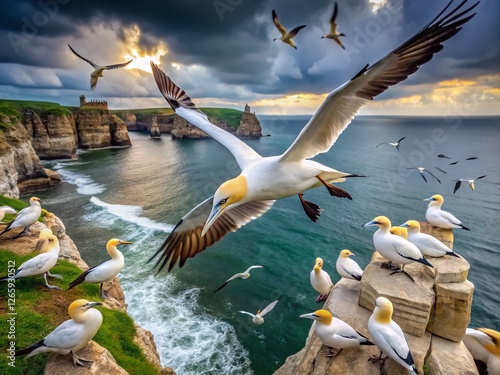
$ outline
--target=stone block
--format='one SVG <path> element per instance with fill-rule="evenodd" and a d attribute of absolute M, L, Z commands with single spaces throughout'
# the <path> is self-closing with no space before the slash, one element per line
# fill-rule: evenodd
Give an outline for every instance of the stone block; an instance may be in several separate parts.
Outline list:
<path fill-rule="evenodd" d="M 425 363 L 428 370 L 428 375 L 449 374 L 472 375 L 479 375 L 473 359 L 472 356 L 462 342 L 453 342 L 433 335 L 429 355 Z"/>

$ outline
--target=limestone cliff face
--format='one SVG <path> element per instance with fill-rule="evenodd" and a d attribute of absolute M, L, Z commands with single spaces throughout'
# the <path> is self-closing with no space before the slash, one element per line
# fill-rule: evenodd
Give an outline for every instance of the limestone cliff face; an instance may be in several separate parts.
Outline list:
<path fill-rule="evenodd" d="M 73 115 L 78 135 L 78 147 L 82 149 L 90 149 L 107 147 L 112 146 L 117 146 L 130 147 L 131 143 L 128 134 L 127 128 L 124 122 L 108 110 L 84 109 L 82 110 L 74 110 Z"/>
<path fill-rule="evenodd" d="M 259 121 L 254 113 L 247 112 L 243 112 L 242 117 L 240 121 L 240 125 L 235 133 L 239 136 L 246 137 L 262 137 L 262 129 Z"/>
<path fill-rule="evenodd" d="M 176 115 L 173 124 L 173 128 L 171 132 L 173 138 L 176 139 L 188 138 L 193 139 L 206 138 L 210 138 L 207 134 L 196 127 L 192 125 L 184 119 Z M 224 121 L 217 120 L 209 118 L 211 122 L 216 125 L 220 128 L 232 134 L 236 135 L 235 129 Z"/>

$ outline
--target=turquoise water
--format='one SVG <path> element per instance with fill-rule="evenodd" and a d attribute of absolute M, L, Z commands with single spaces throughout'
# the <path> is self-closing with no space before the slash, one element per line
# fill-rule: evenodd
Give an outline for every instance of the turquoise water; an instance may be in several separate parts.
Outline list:
<path fill-rule="evenodd" d="M 352 201 L 330 197 L 325 188 L 306 192 L 306 198 L 320 205 L 324 210 L 318 222 L 312 223 L 303 212 L 298 199 L 294 197 L 277 202 L 269 212 L 187 262 L 183 268 L 155 276 L 147 261 L 180 218 L 199 202 L 212 194 L 220 183 L 238 174 L 238 170 L 230 153 L 213 140 L 193 140 L 173 141 L 165 135 L 161 141 L 150 140 L 148 135 L 131 132 L 133 147 L 128 149 L 107 149 L 79 153 L 77 161 L 55 161 L 46 164 L 60 172 L 67 182 L 39 195 L 47 202 L 44 207 L 60 216 L 87 263 L 93 265 L 107 259 L 105 244 L 112 237 L 133 241 L 134 245 L 123 249 L 127 265 L 120 276 L 131 315 L 154 334 L 164 365 L 173 367 L 179 374 L 270 374 L 282 364 L 286 358 L 303 347 L 310 325 L 309 321 L 297 318 L 301 314 L 317 310 L 316 293 L 309 284 L 309 275 L 316 257 L 321 256 L 325 262 L 324 269 L 337 281 L 335 262 L 340 250 L 347 248 L 357 254 L 356 260 L 363 267 L 368 263 L 372 250 L 372 230 L 360 226 L 379 215 L 387 215 L 395 225 L 410 219 L 424 220 L 427 204 L 421 200 L 439 192 L 445 197 L 444 209 L 454 213 L 471 231 L 455 231 L 455 250 L 472 263 L 469 278 L 476 286 L 471 325 L 499 328 L 496 312 L 500 301 L 500 287 L 497 281 L 500 254 L 497 224 L 500 209 L 499 118 L 452 118 L 357 117 L 329 152 L 314 159 L 342 171 L 366 175 L 341 184 L 353 197 Z M 283 152 L 308 120 L 308 116 L 284 117 L 259 116 L 265 133 L 272 133 L 271 137 L 245 141 L 265 156 Z M 216 294 L 211 293 L 229 277 L 253 264 L 263 264 L 266 268 L 253 271 L 251 279 L 235 281 Z M 255 313 L 277 298 L 281 300 L 260 327 L 255 325 L 239 309 Z M 477 183 L 475 193 L 465 184 L 454 196 L 453 189 L 456 178 L 475 178 L 481 175 L 488 175 Z M 415 170 L 406 170 L 411 165 L 428 167 L 442 180 L 441 185 L 430 176 L 427 185 Z M 388 145 L 374 147 L 381 142 L 397 140 L 404 136 L 400 152 Z M 437 154 L 449 155 L 453 160 L 436 158 Z M 449 162 L 460 160 L 456 166 L 448 166 Z M 447 171 L 446 175 L 438 171 L 435 165 Z M 474 155 L 478 160 L 464 161 Z"/>

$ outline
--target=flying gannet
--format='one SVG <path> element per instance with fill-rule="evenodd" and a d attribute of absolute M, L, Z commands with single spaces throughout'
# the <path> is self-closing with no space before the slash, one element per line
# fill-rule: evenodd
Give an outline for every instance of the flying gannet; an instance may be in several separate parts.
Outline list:
<path fill-rule="evenodd" d="M 170 271 L 179 260 L 179 268 L 183 266 L 188 258 L 193 257 L 218 241 L 230 231 L 235 231 L 250 221 L 259 217 L 271 208 L 275 200 L 298 194 L 304 209 L 311 220 L 315 220 L 319 214 L 318 206 L 304 200 L 300 194 L 311 188 L 326 186 L 331 195 L 350 198 L 347 192 L 333 185 L 332 182 L 341 182 L 354 175 L 333 169 L 308 159 L 328 151 L 362 107 L 391 86 L 403 81 L 442 48 L 442 43 L 457 33 L 465 23 L 475 15 L 470 13 L 477 3 L 464 10 L 465 0 L 452 10 L 445 12 L 455 0 L 451 0 L 442 12 L 414 36 L 372 66 L 367 65 L 350 80 L 329 94 L 293 143 L 282 155 L 263 157 L 239 139 L 209 122 L 207 116 L 198 109 L 184 90 L 177 86 L 167 75 L 151 62 L 153 74 L 160 91 L 176 114 L 207 133 L 231 152 L 242 170 L 239 176 L 223 183 L 212 196 L 200 203 L 182 218 L 159 249 L 150 260 L 161 254 L 156 264 L 160 270 L 167 265 Z"/>
<path fill-rule="evenodd" d="M 90 74 L 90 86 L 91 90 L 95 89 L 99 77 L 103 77 L 103 70 L 109 70 L 116 69 L 124 67 L 133 61 L 132 58 L 130 61 L 123 63 L 111 65 L 103 66 L 98 65 L 80 55 L 68 44 L 68 46 L 70 49 L 76 56 L 90 64 L 95 70 Z"/>
<path fill-rule="evenodd" d="M 425 255 L 435 257 L 442 257 L 446 255 L 461 257 L 447 246 L 436 238 L 428 234 L 420 232 L 420 223 L 415 220 L 410 220 L 401 225 L 401 227 L 407 227 L 408 235 L 408 240 L 412 243 L 417 246 L 424 256 Z"/>
<path fill-rule="evenodd" d="M 334 284 L 333 283 L 328 273 L 322 269 L 323 265 L 323 259 L 318 257 L 315 262 L 313 269 L 310 274 L 310 282 L 313 289 L 319 293 L 319 294 L 315 302 L 319 303 L 326 300 Z"/>
<path fill-rule="evenodd" d="M 443 154 L 441 154 L 437 155 L 438 158 L 442 158 L 451 159 L 451 158 Z"/>
<path fill-rule="evenodd" d="M 453 194 L 454 193 L 455 195 L 456 191 L 460 188 L 462 182 L 467 182 L 472 190 L 474 191 L 475 190 L 475 186 L 474 184 L 476 181 L 485 177 L 487 177 L 487 175 L 483 175 L 475 179 L 458 179 L 455 185 Z"/>
<path fill-rule="evenodd" d="M 54 278 L 62 278 L 62 275 L 54 275 L 49 273 L 49 270 L 56 265 L 58 259 L 60 247 L 57 237 L 53 235 L 49 235 L 47 239 L 49 243 L 46 248 L 45 252 L 34 257 L 21 264 L 17 269 L 13 278 L 18 279 L 23 277 L 40 275 L 43 274 L 46 286 L 50 289 L 61 289 L 60 287 L 53 285 L 49 285 L 47 281 L 47 276 L 50 276 Z M 9 279 L 9 277 L 3 277 L 0 281 L 5 281 Z"/>
<path fill-rule="evenodd" d="M 411 169 L 415 169 L 419 172 L 421 177 L 423 178 L 426 183 L 428 182 L 423 172 L 425 171 L 426 172 L 433 177 L 440 183 L 442 183 L 441 182 L 437 176 L 436 176 L 431 172 L 427 169 L 423 167 L 409 167 L 408 170 Z M 446 173 L 445 171 L 444 173 Z"/>
<path fill-rule="evenodd" d="M 0 222 L 4 218 L 6 214 L 16 214 L 17 212 L 16 210 L 9 206 L 0 206 Z"/>
<path fill-rule="evenodd" d="M 338 33 L 337 30 L 337 25 L 335 21 L 337 16 L 338 10 L 338 5 L 335 1 L 334 6 L 333 14 L 330 20 L 330 33 L 327 34 L 322 36 L 321 39 L 326 38 L 334 40 L 335 42 L 345 50 L 345 48 L 340 39 L 340 37 L 345 37 L 346 35 L 342 33 Z"/>
<path fill-rule="evenodd" d="M 360 281 L 362 279 L 363 271 L 359 266 L 354 260 L 349 257 L 356 256 L 350 250 L 344 249 L 339 254 L 338 258 L 336 262 L 336 269 L 340 276 L 343 277 L 352 279 Z"/>
<path fill-rule="evenodd" d="M 302 25 L 295 28 L 289 32 L 282 26 L 280 22 L 274 9 L 273 8 L 272 13 L 273 22 L 282 35 L 279 39 L 285 43 L 296 49 L 297 49 L 296 45 L 293 39 L 297 34 L 300 30 L 306 27 L 306 25 Z M 273 41 L 279 40 L 278 39 L 278 38 L 273 39 Z"/>
<path fill-rule="evenodd" d="M 338 349 L 340 350 L 331 356 L 333 360 L 341 353 L 344 348 L 356 347 L 362 345 L 375 345 L 368 338 L 358 332 L 348 324 L 341 320 L 332 316 L 330 312 L 322 309 L 312 313 L 300 315 L 301 318 L 311 319 L 316 321 L 315 328 L 315 333 L 324 345 Z"/>
<path fill-rule="evenodd" d="M 106 249 L 112 259 L 108 260 L 85 271 L 81 274 L 73 281 L 69 284 L 68 290 L 69 290 L 84 282 L 91 283 L 100 283 L 100 297 L 103 299 L 107 298 L 103 290 L 103 286 L 104 282 L 112 280 L 122 269 L 124 266 L 124 258 L 122 253 L 117 248 L 118 245 L 127 244 L 131 244 L 131 242 L 126 241 L 114 238 L 107 242 Z"/>
<path fill-rule="evenodd" d="M 40 353 L 53 352 L 63 355 L 71 354 L 73 359 L 73 364 L 76 368 L 77 365 L 88 367 L 92 366 L 92 361 L 78 357 L 75 353 L 86 345 L 95 335 L 99 329 L 102 323 L 102 314 L 97 310 L 91 307 L 103 304 L 100 302 L 90 302 L 84 299 L 79 299 L 69 304 L 68 313 L 71 319 L 66 321 L 61 324 L 43 339 L 38 342 L 31 345 L 27 348 L 16 352 L 15 356 L 27 355 L 27 358 Z"/>
<path fill-rule="evenodd" d="M 37 222 L 41 214 L 41 210 L 40 199 L 36 197 L 32 197 L 30 200 L 30 206 L 25 208 L 18 212 L 14 220 L 9 223 L 0 234 L 0 236 L 5 233 L 13 229 L 18 228 L 23 228 L 23 230 L 13 238 L 17 238 L 29 231 L 29 226 Z"/>
<path fill-rule="evenodd" d="M 426 213 L 426 218 L 428 222 L 434 226 L 441 228 L 450 229 L 461 229 L 470 230 L 470 229 L 462 225 L 461 221 L 456 218 L 455 216 L 448 212 L 440 209 L 445 200 L 441 195 L 437 194 L 429 198 L 424 199 L 424 201 L 430 201 Z"/>
<path fill-rule="evenodd" d="M 387 144 L 396 147 L 396 148 L 399 152 L 399 149 L 401 141 L 405 139 L 407 137 L 402 137 L 396 142 L 390 143 L 392 142 L 383 142 L 377 145 L 376 148 L 383 144 Z"/>
<path fill-rule="evenodd" d="M 368 329 L 373 341 L 380 351 L 380 355 L 369 359 L 372 363 L 380 362 L 380 366 L 381 374 L 386 359 L 389 358 L 407 369 L 410 375 L 419 375 L 418 371 L 415 366 L 413 358 L 409 347 L 403 332 L 399 325 L 392 320 L 393 308 L 391 301 L 384 297 L 377 297 L 375 304 L 375 308 L 368 322 Z M 385 353 L 388 357 L 382 358 L 382 353 Z"/>
<path fill-rule="evenodd" d="M 242 273 L 238 273 L 234 275 L 228 279 L 217 289 L 212 293 L 214 293 L 218 292 L 220 290 L 225 287 L 228 283 L 238 278 L 244 279 L 248 279 L 251 275 L 250 276 L 250 271 L 253 269 L 263 268 L 265 266 L 259 265 L 255 265 L 250 267 Z"/>
<path fill-rule="evenodd" d="M 275 301 L 271 303 L 262 310 L 258 310 L 256 314 L 255 315 L 251 313 L 244 311 L 238 311 L 241 313 L 246 314 L 252 317 L 253 324 L 254 323 L 259 325 L 264 323 L 264 319 L 263 317 L 268 313 L 275 307 L 279 300 L 275 300 Z"/>

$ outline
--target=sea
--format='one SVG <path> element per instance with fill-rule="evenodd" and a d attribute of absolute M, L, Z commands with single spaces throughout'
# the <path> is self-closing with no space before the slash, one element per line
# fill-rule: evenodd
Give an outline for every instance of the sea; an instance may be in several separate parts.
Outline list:
<path fill-rule="evenodd" d="M 302 210 L 298 196 L 278 201 L 270 211 L 188 261 L 183 268 L 158 273 L 148 261 L 181 218 L 194 206 L 214 193 L 219 184 L 240 173 L 231 153 L 213 140 L 173 140 L 165 134 L 159 142 L 142 133 L 130 133 L 132 148 L 79 151 L 77 160 L 57 160 L 44 163 L 63 177 L 64 183 L 50 190 L 37 193 L 45 202 L 44 207 L 62 219 L 86 262 L 91 266 L 109 259 L 104 246 L 110 238 L 130 240 L 134 245 L 122 247 L 126 263 L 120 277 L 130 315 L 141 325 L 153 333 L 163 365 L 171 367 L 180 375 L 227 374 L 272 374 L 286 359 L 304 346 L 311 322 L 298 316 L 318 309 L 317 294 L 309 284 L 309 275 L 318 256 L 324 259 L 324 268 L 336 283 L 340 278 L 335 269 L 335 262 L 341 249 L 348 249 L 356 254 L 355 260 L 363 267 L 368 264 L 373 251 L 372 237 L 375 229 L 361 227 L 377 216 L 386 215 L 396 226 L 410 219 L 424 220 L 427 203 L 422 200 L 438 193 L 445 197 L 444 208 L 459 218 L 471 231 L 455 230 L 454 249 L 470 262 L 469 280 L 475 284 L 471 326 L 499 329 L 500 284 L 498 280 L 500 260 L 500 144 L 500 117 L 407 117 L 357 116 L 329 151 L 314 159 L 337 170 L 367 176 L 349 179 L 338 186 L 352 194 L 353 200 L 331 197 L 324 187 L 305 192 L 305 198 L 320 205 L 324 210 L 317 222 L 310 221 Z M 263 156 L 284 153 L 311 116 L 259 116 L 263 130 L 272 136 L 243 140 Z M 256 325 L 241 311 L 256 312 L 278 298 L 278 303 L 262 325 Z M 236 279 L 217 293 L 213 293 L 226 279 L 252 265 L 263 265 L 246 280 Z M 465 182 L 454 195 L 455 179 L 472 179 L 487 175 L 476 183 L 474 192 Z M 418 166 L 427 167 L 441 182 L 426 174 L 427 184 L 415 169 L 406 169 Z M 382 142 L 394 142 L 403 137 L 399 150 Z M 450 158 L 437 158 L 438 153 Z"/>

